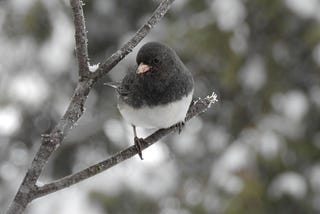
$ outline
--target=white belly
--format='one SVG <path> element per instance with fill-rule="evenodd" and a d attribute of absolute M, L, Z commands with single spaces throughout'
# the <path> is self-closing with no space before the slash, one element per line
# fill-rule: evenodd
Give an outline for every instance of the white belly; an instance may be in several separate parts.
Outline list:
<path fill-rule="evenodd" d="M 131 107 L 124 103 L 123 102 L 120 106 L 118 105 L 119 110 L 124 119 L 131 124 L 139 127 L 150 128 L 167 128 L 179 122 L 184 121 L 187 112 L 192 99 L 193 91 L 189 95 L 184 97 L 180 100 L 172 103 L 159 106 L 155 107 L 149 107 L 145 106 L 140 109 L 136 109 Z"/>

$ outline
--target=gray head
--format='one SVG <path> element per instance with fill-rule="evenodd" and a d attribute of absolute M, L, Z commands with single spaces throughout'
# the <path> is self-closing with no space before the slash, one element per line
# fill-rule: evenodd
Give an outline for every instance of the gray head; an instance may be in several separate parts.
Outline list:
<path fill-rule="evenodd" d="M 142 46 L 137 55 L 136 60 L 138 67 L 136 72 L 139 74 L 155 73 L 164 72 L 169 72 L 178 69 L 182 69 L 182 65 L 181 61 L 173 49 L 172 49 L 166 45 L 158 42 L 149 42 Z"/>
<path fill-rule="evenodd" d="M 136 72 L 128 72 L 121 84 L 121 91 L 126 93 L 120 93 L 120 97 L 122 101 L 136 108 L 144 105 L 153 106 L 161 104 L 166 104 L 174 100 L 178 100 L 185 96 L 193 90 L 193 79 L 191 74 L 183 64 L 173 49 L 161 43 L 155 42 L 149 42 L 142 46 L 137 55 L 136 62 L 137 60 L 138 68 Z"/>

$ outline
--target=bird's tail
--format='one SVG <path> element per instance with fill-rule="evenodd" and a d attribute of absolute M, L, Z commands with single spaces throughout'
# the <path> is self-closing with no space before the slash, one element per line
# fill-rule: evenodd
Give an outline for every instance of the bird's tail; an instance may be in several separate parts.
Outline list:
<path fill-rule="evenodd" d="M 119 95 L 123 97 L 127 96 L 129 92 L 128 90 L 121 86 L 121 82 L 108 82 L 103 84 L 111 87 L 114 88 Z"/>
<path fill-rule="evenodd" d="M 117 89 L 120 87 L 121 83 L 122 82 L 106 82 L 108 83 L 104 83 L 104 85 Z"/>

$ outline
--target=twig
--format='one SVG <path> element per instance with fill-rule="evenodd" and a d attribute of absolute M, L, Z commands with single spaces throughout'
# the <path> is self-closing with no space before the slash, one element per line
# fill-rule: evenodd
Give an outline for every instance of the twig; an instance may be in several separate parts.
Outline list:
<path fill-rule="evenodd" d="M 131 39 L 122 46 L 119 50 L 114 53 L 104 62 L 99 67 L 96 72 L 92 73 L 91 77 L 95 78 L 100 77 L 106 74 L 107 73 L 120 61 L 133 50 L 133 49 L 150 31 L 161 19 L 166 13 L 169 9 L 174 0 L 163 0 L 158 7 L 147 21 L 135 34 Z"/>
<path fill-rule="evenodd" d="M 9 214 L 18 214 L 22 213 L 30 202 L 36 198 L 38 189 L 36 183 L 45 165 L 54 151 L 59 147 L 64 138 L 82 115 L 84 111 L 84 104 L 91 89 L 98 79 L 100 77 L 107 73 L 137 45 L 147 34 L 154 25 L 160 21 L 160 20 L 168 10 L 174 0 L 163 0 L 162 2 L 145 25 L 139 29 L 135 36 L 118 51 L 106 60 L 99 69 L 94 75 L 92 78 L 80 78 L 70 102 L 70 103 L 65 113 L 55 128 L 48 134 L 42 136 L 42 141 L 40 147 L 35 156 L 30 167 L 27 172 L 15 196 L 6 213 Z M 77 48 L 77 55 L 79 63 L 79 76 L 83 75 L 89 77 L 84 73 L 88 72 L 88 65 L 87 42 L 85 26 L 82 9 L 82 4 L 81 0 L 70 0 L 73 9 L 74 15 L 76 33 L 81 36 L 75 36 Z"/>
<path fill-rule="evenodd" d="M 78 61 L 79 69 L 79 75 L 80 77 L 87 76 L 89 73 L 89 67 L 88 69 L 89 63 L 88 53 L 87 42 L 87 34 L 85 25 L 85 21 L 82 7 L 83 3 L 82 0 L 70 0 L 71 7 L 72 7 L 75 30 L 75 31 L 76 53 Z"/>
<path fill-rule="evenodd" d="M 137 154 L 137 150 L 135 146 L 131 146 L 123 150 L 111 157 L 103 161 L 93 165 L 87 168 L 72 175 L 70 175 L 53 182 L 37 188 L 35 195 L 36 198 L 41 197 L 46 195 L 60 190 L 66 188 L 100 173 L 132 157 Z M 188 113 L 186 117 L 186 121 L 187 121 L 210 108 L 211 104 L 217 103 L 217 96 L 213 93 L 212 95 L 205 98 L 199 99 L 193 102 L 189 109 Z M 143 150 L 155 143 L 162 138 L 167 135 L 178 130 L 177 126 L 173 126 L 166 129 L 161 129 L 155 132 L 146 138 L 141 143 L 141 149 Z"/>

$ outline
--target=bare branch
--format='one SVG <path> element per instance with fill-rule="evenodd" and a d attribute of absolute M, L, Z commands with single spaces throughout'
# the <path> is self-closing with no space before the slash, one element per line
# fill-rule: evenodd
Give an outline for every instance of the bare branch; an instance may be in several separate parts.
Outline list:
<path fill-rule="evenodd" d="M 96 72 L 92 73 L 92 77 L 96 77 L 94 78 L 100 77 L 104 75 L 110 71 L 113 67 L 127 55 L 131 52 L 132 52 L 133 48 L 137 46 L 139 43 L 150 31 L 161 19 L 166 13 L 169 9 L 174 0 L 163 0 L 151 16 L 143 26 L 136 32 L 134 36 L 117 51 L 110 56 L 106 61 L 101 64 L 99 68 Z"/>
<path fill-rule="evenodd" d="M 103 161 L 89 167 L 72 175 L 67 176 L 63 178 L 53 182 L 37 188 L 35 195 L 36 198 L 55 192 L 68 187 L 89 178 L 102 172 L 132 157 L 137 154 L 137 150 L 135 146 L 130 146 L 111 157 Z M 217 103 L 216 95 L 213 93 L 212 95 L 205 98 L 199 99 L 193 102 L 193 103 L 190 107 L 186 117 L 186 121 L 187 121 L 210 108 L 211 104 Z M 161 129 L 155 132 L 146 138 L 141 143 L 142 150 L 143 150 L 155 143 L 162 138 L 167 135 L 178 130 L 177 126 L 173 126 L 166 129 Z"/>
<path fill-rule="evenodd" d="M 31 166 L 28 170 L 22 182 L 14 199 L 6 213 L 9 214 L 18 214 L 23 212 L 28 204 L 39 195 L 36 183 L 45 165 L 52 154 L 60 145 L 64 138 L 80 117 L 83 115 L 85 102 L 90 91 L 93 86 L 99 78 L 108 72 L 134 48 L 147 34 L 150 30 L 165 14 L 174 0 L 163 0 L 162 2 L 145 25 L 139 29 L 135 36 L 118 51 L 106 60 L 95 74 L 88 71 L 88 64 L 87 41 L 85 26 L 82 8 L 82 1 L 78 0 L 70 0 L 74 14 L 76 47 L 79 66 L 79 76 L 88 76 L 94 74 L 91 78 L 80 79 L 75 90 L 68 107 L 65 113 L 55 128 L 48 134 L 42 136 L 42 143 L 32 162 Z"/>
<path fill-rule="evenodd" d="M 59 147 L 64 138 L 68 133 L 77 120 L 82 116 L 84 109 L 83 107 L 89 92 L 94 83 L 93 79 L 88 79 L 79 82 L 71 99 L 71 101 L 65 113 L 57 125 L 50 134 L 42 135 L 42 141 L 40 147 L 35 156 L 30 167 L 27 172 L 22 183 L 19 188 L 14 200 L 11 204 L 7 213 L 13 213 L 17 214 L 22 212 L 24 210 L 28 203 L 32 201 L 35 197 L 36 183 L 44 167 L 52 153 Z"/>
<path fill-rule="evenodd" d="M 79 76 L 86 76 L 89 72 L 88 64 L 89 64 L 88 52 L 87 43 L 87 35 L 84 16 L 82 7 L 83 3 L 82 0 L 70 0 L 71 7 L 72 7 L 75 30 L 75 31 L 76 53 L 78 61 L 79 69 Z"/>

